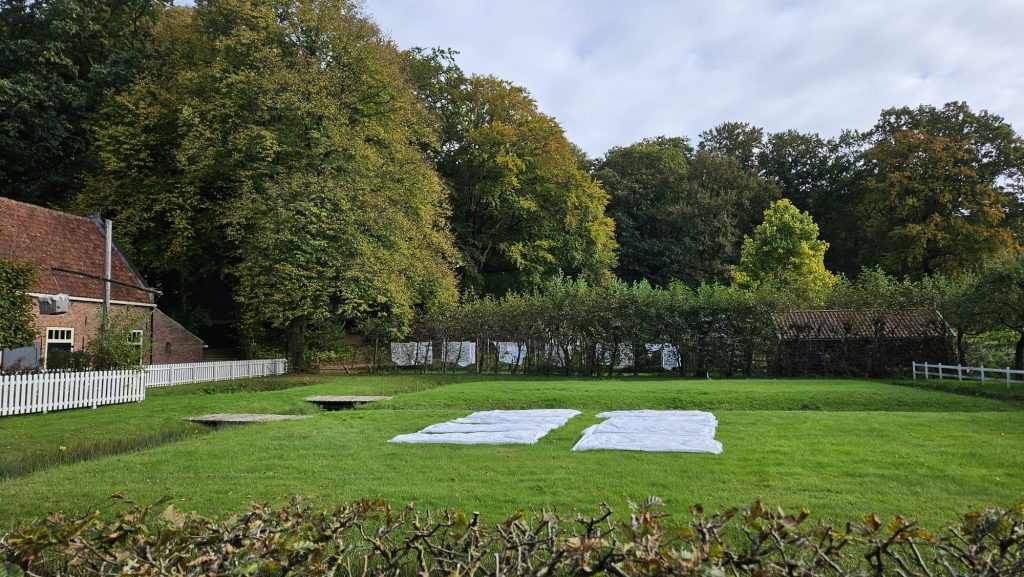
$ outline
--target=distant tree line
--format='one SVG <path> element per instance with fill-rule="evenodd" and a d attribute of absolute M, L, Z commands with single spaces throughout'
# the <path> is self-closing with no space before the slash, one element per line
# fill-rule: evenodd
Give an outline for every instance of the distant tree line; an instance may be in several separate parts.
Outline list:
<path fill-rule="evenodd" d="M 495 77 L 465 74 L 450 50 L 400 49 L 350 0 L 210 0 L 185 8 L 164 0 L 11 0 L 0 4 L 0 194 L 72 212 L 98 212 L 116 220 L 119 241 L 150 282 L 165 292 L 160 305 L 192 330 L 228 321 L 247 351 L 288 348 L 295 367 L 307 366 L 304 354 L 354 332 L 391 339 L 409 334 L 422 316 L 450 310 L 459 302 L 538 293 L 555 277 L 595 287 L 648 286 L 693 291 L 760 291 L 764 285 L 783 285 L 800 306 L 822 306 L 835 290 L 869 268 L 915 284 L 933 279 L 973 279 L 983 260 L 1020 251 L 1024 142 L 1000 116 L 959 103 L 884 110 L 873 128 L 828 138 L 791 131 L 771 134 L 746 123 L 728 122 L 701 133 L 695 143 L 682 136 L 657 136 L 589 159 L 521 87 Z"/>

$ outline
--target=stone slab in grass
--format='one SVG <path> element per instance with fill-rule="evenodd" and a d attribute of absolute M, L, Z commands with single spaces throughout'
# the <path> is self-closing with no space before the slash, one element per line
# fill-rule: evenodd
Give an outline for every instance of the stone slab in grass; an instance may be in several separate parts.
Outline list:
<path fill-rule="evenodd" d="M 304 400 L 318 405 L 325 410 L 336 410 L 352 408 L 358 405 L 379 401 L 389 400 L 393 397 L 387 396 L 350 396 L 328 395 L 317 395 L 304 398 Z"/>
<path fill-rule="evenodd" d="M 245 413 L 218 413 L 192 417 L 187 417 L 185 420 L 213 426 L 228 424 L 240 424 L 307 419 L 308 415 L 261 414 Z"/>

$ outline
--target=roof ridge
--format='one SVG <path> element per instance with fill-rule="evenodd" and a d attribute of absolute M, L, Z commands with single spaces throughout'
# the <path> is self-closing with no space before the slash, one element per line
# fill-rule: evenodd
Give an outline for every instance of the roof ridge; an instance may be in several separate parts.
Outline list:
<path fill-rule="evenodd" d="M 79 215 L 61 210 L 27 202 L 18 200 L 0 195 L 0 201 L 5 201 L 33 208 L 47 211 L 59 214 L 65 217 L 69 217 L 89 221 L 92 219 L 88 216 Z"/>

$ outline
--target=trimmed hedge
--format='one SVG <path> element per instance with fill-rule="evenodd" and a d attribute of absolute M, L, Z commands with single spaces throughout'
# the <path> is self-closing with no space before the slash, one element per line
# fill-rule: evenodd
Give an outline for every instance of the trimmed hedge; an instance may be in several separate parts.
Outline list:
<path fill-rule="evenodd" d="M 616 522 L 609 507 L 602 505 L 598 515 L 564 519 L 545 511 L 527 518 L 519 512 L 494 525 L 484 524 L 478 515 L 447 511 L 434 515 L 409 509 L 395 510 L 383 501 L 356 501 L 327 513 L 313 511 L 298 500 L 279 510 L 258 504 L 251 512 L 217 521 L 182 511 L 164 502 L 152 507 L 122 509 L 105 522 L 99 512 L 78 518 L 61 513 L 17 528 L 0 538 L 0 575 L 483 575 L 554 575 L 805 576 L 1016 576 L 1024 574 L 1024 507 L 968 513 L 939 534 L 932 534 L 898 516 L 885 523 L 872 514 L 842 528 L 810 520 L 807 510 L 793 516 L 758 503 L 710 515 L 695 505 L 688 520 L 678 523 L 659 512 L 659 500 L 652 498 L 633 507 L 626 521 Z"/>

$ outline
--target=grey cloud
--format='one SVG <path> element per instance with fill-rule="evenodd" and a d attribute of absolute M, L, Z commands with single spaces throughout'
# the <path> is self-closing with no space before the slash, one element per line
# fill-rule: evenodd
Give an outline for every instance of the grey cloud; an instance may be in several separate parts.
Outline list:
<path fill-rule="evenodd" d="M 1019 129 L 1024 123 L 1024 4 L 1018 0 L 987 0 L 980 2 L 921 0 L 526 0 L 503 2 L 485 0 L 365 0 L 364 9 L 399 46 L 449 47 L 460 51 L 459 63 L 468 72 L 497 75 L 528 88 L 543 111 L 557 118 L 571 139 L 594 156 L 645 137 L 664 134 L 691 136 L 726 120 L 748 121 L 772 131 L 795 129 L 836 136 L 843 128 L 868 129 L 884 107 L 966 101 L 975 109 L 987 109 L 1006 118 Z"/>

